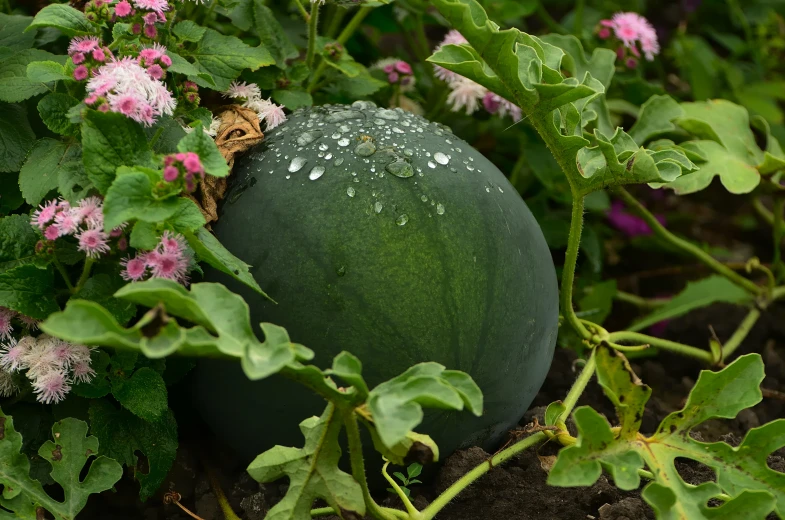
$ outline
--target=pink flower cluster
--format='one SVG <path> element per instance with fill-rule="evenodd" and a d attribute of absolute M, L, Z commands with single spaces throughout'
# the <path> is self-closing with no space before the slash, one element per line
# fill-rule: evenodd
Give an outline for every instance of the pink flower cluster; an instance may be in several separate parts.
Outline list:
<path fill-rule="evenodd" d="M 146 68 L 148 74 L 155 80 L 161 80 L 165 75 L 165 71 L 172 63 L 171 59 L 166 53 L 166 47 L 156 43 L 149 47 L 143 48 L 140 52 L 138 58 L 139 65 Z"/>
<path fill-rule="evenodd" d="M 104 233 L 103 202 L 97 197 L 89 197 L 80 201 L 77 206 L 73 207 L 67 201 L 60 199 L 53 199 L 41 205 L 32 215 L 31 224 L 41 230 L 47 240 L 53 241 L 60 237 L 72 235 L 79 241 L 78 249 L 91 258 L 97 258 L 102 254 L 109 252 L 110 248 L 108 243 L 110 237 L 122 237 L 122 227 L 116 228 L 110 234 Z M 118 248 L 122 250 L 126 247 L 124 237 L 118 243 Z"/>
<path fill-rule="evenodd" d="M 68 50 L 68 54 L 75 66 L 73 73 L 74 80 L 82 81 L 88 78 L 96 67 L 101 66 L 112 55 L 108 48 L 102 46 L 98 38 L 94 36 L 80 36 L 71 40 Z"/>
<path fill-rule="evenodd" d="M 167 155 L 164 159 L 164 165 L 163 176 L 165 181 L 169 183 L 175 182 L 181 179 L 184 181 L 186 191 L 190 193 L 194 192 L 196 188 L 197 174 L 203 181 L 205 176 L 205 171 L 198 155 L 192 152 L 179 153 Z"/>
<path fill-rule="evenodd" d="M 12 320 L 16 319 L 24 325 L 29 330 L 34 330 L 38 328 L 38 321 L 32 318 L 0 305 L 0 340 L 10 340 L 14 330 Z"/>
<path fill-rule="evenodd" d="M 156 27 L 156 23 L 165 23 L 167 20 L 164 13 L 170 9 L 169 0 L 133 0 L 130 2 L 127 0 L 122 0 L 115 5 L 114 12 L 115 16 L 122 19 L 126 22 L 131 24 L 131 30 L 133 34 L 141 34 L 150 39 L 155 39 L 158 35 L 158 31 Z"/>
<path fill-rule="evenodd" d="M 31 382 L 38 401 L 46 404 L 57 403 L 63 400 L 75 382 L 88 383 L 94 378 L 95 372 L 91 366 L 91 349 L 83 345 L 75 345 L 65 341 L 43 334 L 37 337 L 27 336 L 18 341 L 12 339 L 0 344 L 0 370 L 9 374 L 26 371 L 26 376 Z"/>
<path fill-rule="evenodd" d="M 230 86 L 223 94 L 226 97 L 237 99 L 244 99 L 243 106 L 254 110 L 257 114 L 260 122 L 265 122 L 267 130 L 272 130 L 287 120 L 282 106 L 277 105 L 269 99 L 262 98 L 260 89 L 257 84 L 233 81 Z"/>
<path fill-rule="evenodd" d="M 652 61 L 655 55 L 659 54 L 660 50 L 656 31 L 647 19 L 634 12 L 618 12 L 610 19 L 602 20 L 597 33 L 600 38 L 607 39 L 614 37 L 620 42 L 616 52 L 619 59 L 623 60 L 628 68 L 636 68 L 642 51 L 648 61 Z"/>
<path fill-rule="evenodd" d="M 374 69 L 381 70 L 387 75 L 388 83 L 395 85 L 399 85 L 404 88 L 401 90 L 411 90 L 415 82 L 415 77 L 412 68 L 408 63 L 397 58 L 387 58 L 379 61 L 370 68 Z"/>
<path fill-rule="evenodd" d="M 86 18 L 90 21 L 95 23 L 99 23 L 102 21 L 110 21 L 111 17 L 111 12 L 108 6 L 115 0 L 91 0 L 85 4 L 83 10 Z"/>
<path fill-rule="evenodd" d="M 86 104 L 95 106 L 98 110 L 122 113 L 128 117 L 147 126 L 151 126 L 160 115 L 172 115 L 176 106 L 176 101 L 164 83 L 151 75 L 151 69 L 159 65 L 155 62 L 147 69 L 143 68 L 136 59 L 129 56 L 121 59 L 114 59 L 97 70 L 87 84 L 88 97 L 84 100 Z M 165 63 L 159 55 L 157 61 Z M 154 52 L 161 52 L 153 47 Z"/>
<path fill-rule="evenodd" d="M 166 230 L 163 234 L 157 247 L 149 252 L 138 254 L 132 258 L 127 256 L 121 263 L 124 269 L 121 275 L 125 280 L 134 281 L 139 281 L 149 277 L 170 279 L 182 284 L 187 284 L 188 278 L 187 273 L 192 262 L 192 258 L 188 250 L 183 236 Z"/>
<path fill-rule="evenodd" d="M 451 110 L 455 112 L 464 110 L 467 115 L 473 114 L 482 106 L 490 113 L 504 117 L 508 115 L 516 122 L 520 120 L 522 116 L 520 108 L 511 102 L 492 92 L 483 86 L 469 79 L 438 65 L 434 65 L 435 76 L 448 83 L 450 90 L 447 101 L 451 106 Z M 458 30 L 450 30 L 442 42 L 437 46 L 436 51 L 445 45 L 459 45 L 469 43 Z"/>
<path fill-rule="evenodd" d="M 186 102 L 193 105 L 198 105 L 200 101 L 200 97 L 198 93 L 198 87 L 195 82 L 189 81 L 185 81 L 182 86 L 182 94 Z"/>

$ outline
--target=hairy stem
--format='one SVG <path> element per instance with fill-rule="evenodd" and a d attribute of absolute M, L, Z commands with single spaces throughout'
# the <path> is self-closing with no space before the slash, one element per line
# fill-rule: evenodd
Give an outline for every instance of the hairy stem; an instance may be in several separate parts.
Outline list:
<path fill-rule="evenodd" d="M 493 456 L 489 460 L 484 462 L 473 469 L 452 485 L 440 495 L 426 508 L 421 513 L 422 520 L 431 520 L 455 497 L 475 481 L 494 467 L 499 465 L 524 450 L 547 439 L 547 435 L 543 432 L 537 432 L 525 438 Z"/>
<path fill-rule="evenodd" d="M 335 6 L 337 7 L 330 19 L 328 27 L 326 31 L 325 30 L 325 35 L 330 38 L 334 38 L 340 27 L 342 22 L 348 11 L 344 8 Z"/>
<path fill-rule="evenodd" d="M 294 2 L 306 22 L 309 22 L 310 18 L 309 14 L 304 7 L 301 1 L 302 0 L 294 0 Z"/>
<path fill-rule="evenodd" d="M 658 298 L 650 299 L 622 291 L 617 291 L 613 298 L 636 306 L 642 309 L 653 309 L 663 305 L 670 300 L 666 298 Z"/>
<path fill-rule="evenodd" d="M 583 222 L 583 217 L 584 201 L 583 197 L 577 196 L 573 198 L 572 214 L 566 255 L 562 273 L 561 290 L 561 302 L 562 314 L 576 333 L 584 339 L 589 339 L 592 335 L 581 322 L 576 315 L 573 307 L 572 297 L 575 271 L 580 244 Z"/>
<path fill-rule="evenodd" d="M 206 461 L 206 455 L 203 459 L 203 464 L 206 470 L 210 486 L 223 513 L 225 520 L 240 520 L 240 518 L 233 510 L 221 486 L 214 469 L 209 461 Z"/>
<path fill-rule="evenodd" d="M 57 258 L 56 256 L 53 256 L 53 263 L 58 271 L 61 275 L 69 291 L 72 293 L 74 292 L 74 287 L 67 272 L 61 262 Z"/>
<path fill-rule="evenodd" d="M 324 507 L 322 508 L 318 508 L 310 510 L 310 515 L 312 518 L 321 516 L 334 515 L 336 511 L 330 507 Z"/>
<path fill-rule="evenodd" d="M 374 8 L 365 6 L 357 11 L 349 22 L 336 39 L 337 42 L 343 45 L 347 42 L 360 26 L 362 22 L 372 10 Z M 328 66 L 326 62 L 322 60 L 314 72 L 309 82 L 307 89 L 309 93 L 313 93 L 316 89 L 319 80 L 324 73 Z"/>
<path fill-rule="evenodd" d="M 306 63 L 309 68 L 313 67 L 316 51 L 316 41 L 318 34 L 319 10 L 320 6 L 320 2 L 312 2 L 308 23 L 309 27 L 308 44 L 306 58 Z"/>
<path fill-rule="evenodd" d="M 722 348 L 722 361 L 726 359 L 740 346 L 741 342 L 745 339 L 760 317 L 762 312 L 756 308 L 752 308 L 730 338 L 724 344 Z"/>
<path fill-rule="evenodd" d="M 348 410 L 343 413 L 344 423 L 346 429 L 352 473 L 355 480 L 360 484 L 367 509 L 369 514 L 380 520 L 395 520 L 398 516 L 385 508 L 383 508 L 376 503 L 370 494 L 367 483 L 362 448 L 362 443 L 356 416 L 354 410 Z M 403 519 L 407 517 L 406 513 L 400 512 L 403 516 Z"/>
<path fill-rule="evenodd" d="M 596 368 L 595 350 L 592 350 L 590 357 L 563 402 L 565 409 L 561 417 L 564 421 L 569 416 L 576 405 L 578 400 L 582 394 L 595 372 Z"/>
<path fill-rule="evenodd" d="M 732 282 L 756 296 L 761 292 L 762 288 L 727 267 L 693 244 L 675 235 L 669 231 L 633 196 L 624 188 L 620 187 L 615 190 L 623 199 L 627 205 L 643 218 L 653 231 L 655 235 L 696 258 L 719 274 L 726 277 Z"/>
<path fill-rule="evenodd" d="M 625 331 L 617 331 L 609 334 L 607 341 L 614 343 L 631 342 L 641 345 L 645 344 L 686 356 L 695 358 L 708 363 L 713 363 L 715 360 L 710 352 L 695 347 L 635 332 Z"/>
<path fill-rule="evenodd" d="M 73 289 L 72 293 L 76 295 L 81 291 L 89 278 L 92 267 L 96 260 L 89 258 L 88 257 L 85 261 L 82 273 L 79 279 L 75 288 Z"/>

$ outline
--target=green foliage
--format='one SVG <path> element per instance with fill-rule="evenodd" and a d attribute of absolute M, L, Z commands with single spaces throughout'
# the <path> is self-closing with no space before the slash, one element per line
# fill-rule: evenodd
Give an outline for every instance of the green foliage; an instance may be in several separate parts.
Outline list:
<path fill-rule="evenodd" d="M 63 488 L 64 498 L 62 502 L 50 497 L 39 482 L 29 477 L 30 463 L 26 455 L 21 453 L 22 437 L 14 428 L 13 418 L 0 411 L 0 430 L 3 434 L 0 438 L 0 484 L 4 485 L 0 504 L 8 513 L 0 509 L 0 517 L 33 520 L 41 517 L 38 508 L 48 511 L 58 520 L 73 520 L 84 507 L 90 494 L 99 493 L 111 488 L 122 476 L 122 468 L 117 462 L 104 456 L 99 456 L 99 443 L 96 437 L 87 437 L 87 423 L 70 418 L 57 422 L 52 428 L 53 441 L 47 441 L 38 451 L 38 455 L 50 463 L 52 479 Z M 87 460 L 91 461 L 85 478 L 80 477 Z"/>
<path fill-rule="evenodd" d="M 199 156 L 206 173 L 213 176 L 220 177 L 225 177 L 229 175 L 229 170 L 226 161 L 220 153 L 213 139 L 206 135 L 200 122 L 191 133 L 185 135 L 179 142 L 176 149 L 181 152 L 194 152 Z"/>
<path fill-rule="evenodd" d="M 423 466 L 418 463 L 413 463 L 407 467 L 407 474 L 405 475 L 401 472 L 394 472 L 393 475 L 398 478 L 402 485 L 400 486 L 402 490 L 407 497 L 411 496 L 411 491 L 407 486 L 423 483 L 419 480 L 415 478 L 420 475 Z M 391 492 L 395 492 L 394 488 L 386 488 Z"/>
<path fill-rule="evenodd" d="M 110 230 L 125 222 L 139 220 L 147 222 L 156 222 L 163 221 L 174 215 L 178 207 L 177 197 L 167 194 L 159 197 L 154 191 L 155 186 L 163 181 L 163 176 L 159 171 L 146 168 L 131 168 L 121 165 L 117 170 L 117 176 L 106 192 L 105 206 L 104 211 L 106 229 Z"/>
<path fill-rule="evenodd" d="M 18 171 L 23 163 L 28 152 L 35 142 L 35 136 L 29 123 L 26 108 L 20 104 L 0 103 L 0 172 L 7 172 Z"/>
<path fill-rule="evenodd" d="M 78 144 L 67 144 L 60 140 L 49 138 L 43 138 L 35 143 L 19 173 L 19 185 L 23 196 L 29 204 L 35 206 L 51 191 L 57 189 L 60 184 L 60 177 L 66 170 L 76 167 L 75 163 L 81 163 L 81 150 Z"/>
<path fill-rule="evenodd" d="M 38 61 L 53 61 L 61 63 L 65 62 L 65 56 L 56 56 L 48 52 L 37 49 L 27 49 L 7 54 L 0 54 L 0 101 L 14 103 L 25 100 L 48 90 L 46 83 L 29 79 L 27 75 L 27 68 L 30 63 Z"/>
<path fill-rule="evenodd" d="M 88 21 L 82 12 L 70 6 L 61 4 L 54 4 L 46 6 L 38 12 L 32 22 L 25 31 L 29 31 L 36 28 L 53 27 L 58 29 L 68 36 L 72 36 L 90 34 L 96 32 L 96 27 Z"/>
<path fill-rule="evenodd" d="M 733 418 L 742 410 L 758 403 L 762 399 L 759 385 L 764 376 L 762 359 L 756 354 L 743 355 L 719 372 L 702 371 L 683 409 L 666 417 L 652 437 L 644 437 L 639 431 L 643 410 L 651 390 L 638 380 L 621 354 L 601 347 L 596 353 L 598 381 L 616 408 L 620 429 L 615 433 L 605 419 L 589 407 L 579 407 L 573 415 L 579 432 L 577 443 L 562 450 L 549 475 L 549 484 L 560 486 L 586 486 L 595 482 L 604 468 L 610 473 L 619 489 L 631 490 L 640 486 L 639 470 L 646 468 L 653 474 L 653 479 L 643 491 L 643 497 L 655 510 L 659 518 L 761 518 L 774 510 L 782 517 L 785 504 L 785 476 L 769 468 L 766 461 L 769 454 L 785 445 L 785 420 L 778 420 L 751 430 L 736 449 L 723 442 L 705 443 L 694 439 L 689 432 L 711 418 Z M 674 464 L 677 457 L 691 458 L 711 468 L 717 473 L 717 481 L 694 486 L 683 481 Z M 709 508 L 708 500 L 717 497 L 723 504 L 718 508 Z"/>

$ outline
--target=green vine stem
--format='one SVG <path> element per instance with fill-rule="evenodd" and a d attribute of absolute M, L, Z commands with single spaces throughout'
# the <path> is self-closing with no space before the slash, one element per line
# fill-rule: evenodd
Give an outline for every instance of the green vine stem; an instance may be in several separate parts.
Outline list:
<path fill-rule="evenodd" d="M 316 1 L 311 3 L 311 9 L 308 21 L 309 28 L 308 43 L 306 59 L 306 63 L 309 68 L 312 68 L 314 63 L 316 47 L 316 41 L 318 34 L 318 27 L 320 2 Z"/>
<path fill-rule="evenodd" d="M 583 369 L 570 390 L 563 402 L 565 409 L 560 416 L 560 420 L 565 420 L 569 416 L 576 405 L 578 400 L 584 391 L 594 374 L 596 369 L 595 349 L 591 353 Z"/>
<path fill-rule="evenodd" d="M 310 18 L 310 16 L 304 7 L 301 1 L 302 0 L 294 0 L 294 2 L 306 22 L 309 22 Z"/>
<path fill-rule="evenodd" d="M 343 20 L 347 13 L 347 9 L 341 7 L 335 6 L 335 10 L 330 18 L 327 30 L 323 33 L 329 38 L 334 38 L 336 34 L 341 26 Z"/>
<path fill-rule="evenodd" d="M 669 231 L 633 196 L 624 188 L 619 187 L 615 190 L 629 207 L 635 211 L 650 227 L 655 235 L 693 256 L 713 270 L 754 295 L 760 294 L 763 288 L 730 269 L 693 244 L 675 235 Z"/>
<path fill-rule="evenodd" d="M 311 517 L 317 517 L 321 516 L 334 515 L 335 513 L 334 509 L 330 507 L 325 507 L 321 508 L 312 509 L 310 512 Z"/>
<path fill-rule="evenodd" d="M 352 473 L 353 477 L 361 486 L 366 506 L 370 515 L 380 520 L 395 520 L 398 518 L 406 519 L 410 517 L 402 511 L 381 507 L 376 503 L 370 494 L 365 473 L 365 468 L 361 440 L 357 418 L 354 410 L 348 410 L 343 413 L 344 424 L 346 429 Z"/>
<path fill-rule="evenodd" d="M 743 340 L 745 339 L 760 317 L 762 312 L 757 308 L 752 308 L 738 327 L 722 348 L 722 361 L 726 360 L 740 345 Z"/>
<path fill-rule="evenodd" d="M 453 484 L 433 501 L 430 505 L 420 512 L 420 518 L 423 520 L 431 520 L 454 498 L 480 477 L 489 471 L 495 466 L 498 466 L 518 453 L 547 439 L 546 433 L 541 431 L 533 434 L 496 454 L 487 461 L 479 465 L 470 471 Z"/>
<path fill-rule="evenodd" d="M 566 255 L 562 273 L 561 290 L 561 307 L 563 315 L 573 329 L 584 339 L 590 339 L 592 335 L 581 322 L 575 313 L 572 300 L 573 288 L 575 271 L 580 244 L 583 222 L 584 198 L 579 196 L 573 198 L 572 214 Z"/>
<path fill-rule="evenodd" d="M 654 309 L 667 303 L 671 299 L 667 298 L 646 298 L 633 294 L 618 290 L 614 296 L 614 299 L 634 305 L 642 309 Z"/>
<path fill-rule="evenodd" d="M 656 347 L 686 356 L 695 358 L 710 364 L 717 362 L 709 351 L 704 350 L 680 343 L 651 336 L 640 333 L 627 331 L 617 331 L 609 334 L 605 341 L 612 343 L 634 342 L 639 345 L 648 345 L 652 347 Z"/>
<path fill-rule="evenodd" d="M 771 211 L 767 208 L 759 197 L 755 196 L 752 200 L 752 206 L 755 211 L 759 216 L 762 219 L 768 224 L 773 226 L 774 221 L 774 217 Z"/>
<path fill-rule="evenodd" d="M 364 20 L 373 9 L 372 7 L 363 6 L 357 11 L 349 22 L 336 39 L 339 44 L 344 45 L 356 31 Z M 309 93 L 313 93 L 316 89 L 319 80 L 324 73 L 328 66 L 326 62 L 322 60 L 311 77 L 307 89 Z M 310 40 L 309 38 L 309 52 L 310 50 Z"/>
<path fill-rule="evenodd" d="M 87 258 L 85 261 L 82 273 L 76 285 L 72 291 L 72 294 L 78 294 L 83 288 L 89 278 L 90 273 L 95 260 L 91 258 Z"/>
<path fill-rule="evenodd" d="M 409 498 L 395 481 L 388 473 L 387 469 L 389 465 L 389 460 L 383 465 L 382 472 L 383 475 L 404 505 L 409 515 L 409 518 L 413 520 L 419 520 L 421 517 L 420 513 L 411 502 Z"/>
<path fill-rule="evenodd" d="M 74 287 L 67 272 L 62 264 L 57 258 L 56 256 L 53 256 L 53 263 L 58 271 L 62 277 L 69 291 L 72 293 L 75 291 Z"/>

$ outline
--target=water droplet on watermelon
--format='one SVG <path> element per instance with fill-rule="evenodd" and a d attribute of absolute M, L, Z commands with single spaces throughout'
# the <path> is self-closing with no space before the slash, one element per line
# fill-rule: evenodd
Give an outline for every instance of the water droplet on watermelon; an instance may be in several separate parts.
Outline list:
<path fill-rule="evenodd" d="M 292 173 L 296 172 L 302 169 L 307 162 L 307 159 L 300 157 L 295 157 L 290 163 L 288 167 L 288 171 Z"/>
<path fill-rule="evenodd" d="M 399 115 L 395 111 L 387 109 L 381 109 L 376 112 L 377 117 L 388 120 L 395 121 L 399 120 Z"/>
<path fill-rule="evenodd" d="M 448 164 L 450 160 L 445 154 L 441 152 L 438 152 L 434 154 L 434 158 L 439 164 L 444 165 Z"/>
<path fill-rule="evenodd" d="M 333 158 L 333 154 L 332 153 L 328 153 L 325 155 L 325 159 L 327 160 L 331 160 Z"/>
<path fill-rule="evenodd" d="M 334 112 L 326 117 L 325 120 L 326 123 L 336 123 L 351 119 L 355 119 L 363 117 L 362 113 L 352 110 L 344 110 L 342 111 Z"/>
<path fill-rule="evenodd" d="M 342 157 L 340 157 L 336 159 L 334 164 L 337 166 L 339 166 L 344 163 L 344 158 Z"/>
<path fill-rule="evenodd" d="M 370 101 L 356 101 L 350 105 L 354 108 L 362 110 L 376 108 L 377 106 L 374 102 Z"/>
<path fill-rule="evenodd" d="M 345 266 L 340 266 L 336 271 L 337 276 L 342 277 L 346 274 L 346 270 Z"/>
<path fill-rule="evenodd" d="M 405 214 L 401 214 L 396 220 L 396 224 L 400 226 L 404 226 L 408 221 L 409 220 L 408 215 Z"/>
<path fill-rule="evenodd" d="M 352 198 L 355 196 L 356 192 L 356 190 L 352 187 L 348 187 L 350 188 L 347 188 L 346 192 L 349 197 Z"/>
<path fill-rule="evenodd" d="M 321 151 L 325 151 L 329 148 L 327 144 L 323 143 L 319 145 L 318 149 Z"/>
<path fill-rule="evenodd" d="M 403 160 L 398 160 L 389 164 L 385 167 L 386 171 L 400 178 L 408 178 L 413 176 L 414 172 L 411 166 L 407 161 Z"/>
<path fill-rule="evenodd" d="M 437 214 L 442 215 L 445 213 L 445 208 L 443 204 L 442 203 L 438 203 L 436 207 Z"/>
<path fill-rule="evenodd" d="M 325 168 L 322 166 L 316 166 L 310 171 L 309 175 L 309 179 L 311 180 L 315 180 L 321 177 L 325 172 Z"/>
<path fill-rule="evenodd" d="M 372 155 L 376 152 L 376 147 L 374 143 L 370 141 L 364 141 L 357 145 L 355 149 L 355 153 L 360 156 L 364 157 L 368 157 Z"/>
<path fill-rule="evenodd" d="M 428 201 L 428 197 L 425 195 L 423 195 L 422 194 L 421 199 L 423 202 L 427 202 Z"/>
<path fill-rule="evenodd" d="M 431 169 L 436 168 L 436 164 L 432 161 L 428 161 L 428 167 L 433 168 Z"/>
<path fill-rule="evenodd" d="M 350 144 L 350 140 L 347 138 L 343 138 L 338 141 L 338 145 L 342 147 L 345 147 L 349 145 Z"/>
<path fill-rule="evenodd" d="M 412 157 L 414 154 L 414 150 L 410 149 L 405 149 L 404 151 L 404 155 L 406 155 L 408 157 Z"/>
<path fill-rule="evenodd" d="M 297 137 L 296 141 L 299 146 L 306 146 L 314 141 L 322 135 L 320 131 L 314 131 L 312 132 L 305 132 L 301 134 L 301 135 Z"/>
<path fill-rule="evenodd" d="M 340 138 L 341 136 L 341 134 L 337 132 L 335 134 L 334 132 L 331 136 L 332 139 L 336 139 L 336 140 Z"/>
<path fill-rule="evenodd" d="M 381 212 L 383 208 L 383 204 L 381 202 L 377 201 L 374 205 L 374 210 L 377 214 Z"/>

